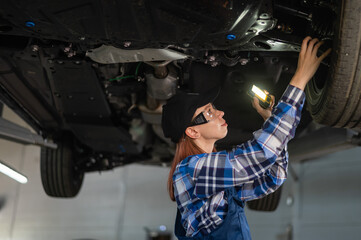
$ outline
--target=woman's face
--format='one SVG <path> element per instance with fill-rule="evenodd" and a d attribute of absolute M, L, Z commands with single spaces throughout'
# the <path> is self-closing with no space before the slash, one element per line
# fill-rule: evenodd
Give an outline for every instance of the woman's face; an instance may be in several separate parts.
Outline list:
<path fill-rule="evenodd" d="M 228 124 L 226 122 L 223 118 L 224 114 L 224 112 L 216 109 L 214 108 L 213 104 L 210 103 L 197 109 L 192 119 L 196 118 L 198 115 L 202 113 L 205 118 L 205 119 L 209 121 L 206 123 L 194 126 L 193 127 L 199 131 L 202 137 L 207 140 L 218 140 L 224 138 L 227 134 L 228 130 L 227 128 Z"/>

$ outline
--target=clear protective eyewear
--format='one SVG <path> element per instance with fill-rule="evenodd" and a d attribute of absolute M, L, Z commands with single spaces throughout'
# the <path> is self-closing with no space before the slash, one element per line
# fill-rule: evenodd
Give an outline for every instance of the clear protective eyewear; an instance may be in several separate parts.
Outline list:
<path fill-rule="evenodd" d="M 211 106 L 207 111 L 203 111 L 196 116 L 192 121 L 190 125 L 190 126 L 194 126 L 204 124 L 209 122 L 210 121 L 214 120 L 217 116 L 216 117 L 217 110 L 215 106 L 211 103 L 212 108 Z"/>

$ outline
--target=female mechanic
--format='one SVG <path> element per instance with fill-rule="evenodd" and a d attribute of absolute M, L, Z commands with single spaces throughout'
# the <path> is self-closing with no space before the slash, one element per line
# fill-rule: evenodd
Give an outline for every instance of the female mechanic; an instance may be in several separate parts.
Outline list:
<path fill-rule="evenodd" d="M 170 198 L 177 203 L 178 210 L 175 226 L 175 234 L 180 240 L 187 239 L 251 239 L 249 227 L 244 212 L 244 206 L 246 201 L 258 199 L 275 191 L 286 180 L 288 163 L 287 142 L 294 137 L 296 128 L 300 120 L 301 114 L 305 99 L 304 88 L 315 73 L 321 62 L 331 51 L 330 48 L 319 57 L 317 57 L 318 48 L 324 43 L 307 36 L 302 43 L 296 72 L 278 103 L 273 109 L 273 105 L 267 109 L 261 108 L 257 98 L 253 99 L 252 105 L 265 120 L 261 129 L 253 133 L 255 138 L 235 147 L 231 152 L 221 151 L 217 152 L 214 146 L 216 141 L 225 137 L 227 133 L 227 124 L 223 118 L 224 112 L 216 109 L 212 103 L 217 95 L 217 91 L 213 91 L 203 94 L 179 92 L 174 96 L 163 106 L 162 125 L 164 135 L 176 143 L 176 151 L 169 175 L 168 184 Z"/>

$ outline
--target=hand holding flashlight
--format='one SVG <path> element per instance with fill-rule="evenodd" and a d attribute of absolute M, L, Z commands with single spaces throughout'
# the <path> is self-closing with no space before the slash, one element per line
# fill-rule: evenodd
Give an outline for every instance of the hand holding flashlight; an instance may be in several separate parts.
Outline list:
<path fill-rule="evenodd" d="M 259 89 L 259 88 L 253 85 L 251 89 L 248 93 L 251 97 L 253 97 L 252 105 L 256 110 L 262 117 L 265 120 L 270 117 L 272 113 L 272 109 L 274 105 L 275 100 L 274 96 L 269 94 L 267 91 Z"/>
<path fill-rule="evenodd" d="M 257 87 L 258 86 L 253 85 L 249 92 L 247 93 L 252 97 L 256 97 L 260 100 L 259 103 L 260 106 L 265 109 L 269 108 L 271 104 L 272 100 L 272 98 L 270 97 L 268 92 Z"/>

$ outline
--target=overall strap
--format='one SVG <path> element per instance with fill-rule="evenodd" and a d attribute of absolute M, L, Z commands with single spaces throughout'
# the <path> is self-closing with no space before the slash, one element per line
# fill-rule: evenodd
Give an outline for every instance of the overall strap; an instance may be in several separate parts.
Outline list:
<path fill-rule="evenodd" d="M 186 232 L 184 228 L 181 223 L 181 214 L 178 208 L 177 207 L 177 211 L 175 225 L 174 232 L 176 236 L 186 236 Z"/>
<path fill-rule="evenodd" d="M 186 237 L 186 232 L 182 225 L 181 220 L 181 213 L 177 208 L 177 214 L 175 226 L 175 234 L 179 240 L 198 240 L 205 239 L 209 240 L 213 239 L 222 240 L 247 240 L 251 239 L 248 224 L 245 216 L 244 211 L 245 202 L 240 200 L 237 193 L 236 189 L 232 188 L 225 189 L 225 198 L 228 203 L 228 207 L 227 216 L 217 229 L 216 229 L 211 233 L 204 236 L 199 232 L 196 236 L 192 237 Z"/>

